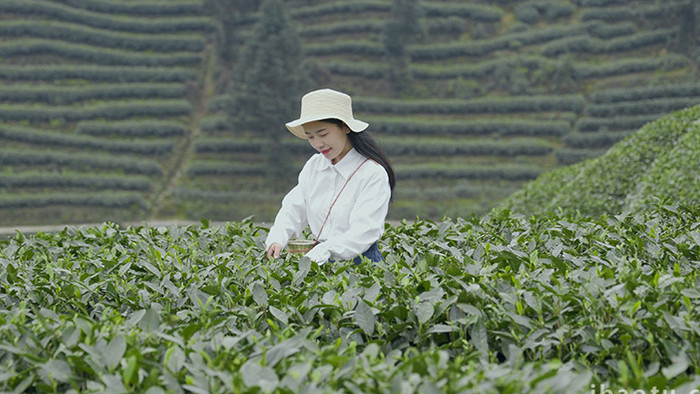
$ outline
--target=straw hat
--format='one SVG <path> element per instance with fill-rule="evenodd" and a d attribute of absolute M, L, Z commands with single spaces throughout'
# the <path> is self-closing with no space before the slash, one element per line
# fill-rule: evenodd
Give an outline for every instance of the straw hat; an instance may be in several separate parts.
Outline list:
<path fill-rule="evenodd" d="M 286 127 L 295 135 L 300 138 L 306 139 L 307 137 L 304 131 L 303 124 L 309 122 L 332 118 L 342 120 L 353 132 L 360 132 L 364 130 L 368 127 L 368 123 L 353 118 L 351 97 L 347 94 L 330 89 L 321 89 L 307 93 L 302 97 L 301 106 L 301 114 L 299 119 L 286 123 Z"/>

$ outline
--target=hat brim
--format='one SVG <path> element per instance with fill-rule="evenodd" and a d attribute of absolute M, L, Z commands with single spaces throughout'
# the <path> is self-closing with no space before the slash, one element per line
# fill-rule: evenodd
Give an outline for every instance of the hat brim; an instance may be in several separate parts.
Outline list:
<path fill-rule="evenodd" d="M 296 136 L 303 139 L 308 139 L 303 127 L 303 124 L 311 122 L 316 121 L 327 119 L 329 117 L 321 117 L 315 118 L 302 118 L 286 123 L 286 128 Z M 342 121 L 349 127 L 351 131 L 358 133 L 364 131 L 369 125 L 368 123 L 355 119 L 345 119 L 335 118 Z"/>

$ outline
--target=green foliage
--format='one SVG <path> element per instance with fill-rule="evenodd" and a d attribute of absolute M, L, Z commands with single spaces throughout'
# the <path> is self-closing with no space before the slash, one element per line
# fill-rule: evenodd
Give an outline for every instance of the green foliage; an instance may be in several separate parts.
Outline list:
<path fill-rule="evenodd" d="M 554 155 L 556 158 L 558 163 L 562 165 L 569 165 L 580 162 L 584 160 L 598 157 L 602 155 L 606 152 L 606 149 L 586 148 L 579 148 L 571 149 L 567 148 L 563 148 L 555 151 Z"/>
<path fill-rule="evenodd" d="M 542 15 L 549 20 L 554 20 L 571 16 L 574 11 L 574 7 L 567 1 L 539 0 L 529 0 L 519 3 L 515 8 L 516 17 L 519 21 L 531 24 L 537 22 Z"/>
<path fill-rule="evenodd" d="M 38 146 L 65 147 L 77 148 L 86 151 L 95 150 L 99 150 L 112 153 L 119 153 L 136 154 L 152 156 L 164 155 L 173 152 L 175 142 L 171 141 L 137 141 L 119 140 L 96 138 L 91 136 L 75 135 L 69 135 L 58 133 L 51 131 L 46 131 L 22 127 L 0 126 L 0 136 L 3 140 L 23 142 Z"/>
<path fill-rule="evenodd" d="M 196 71 L 190 69 L 177 67 L 131 67 L 80 65 L 24 65 L 20 66 L 10 65 L 0 65 L 0 79 L 11 81 L 42 81 L 75 80 L 84 80 L 96 82 L 186 82 L 197 79 Z"/>
<path fill-rule="evenodd" d="M 236 47 L 237 41 L 240 40 L 240 20 L 258 8 L 259 4 L 258 0 L 204 0 L 203 5 L 205 11 L 217 24 L 216 44 L 218 58 L 223 68 L 233 68 L 237 54 Z"/>
<path fill-rule="evenodd" d="M 89 135 L 102 136 L 143 137 L 164 137 L 181 136 L 185 134 L 187 130 L 185 125 L 175 122 L 170 121 L 148 120 L 143 121 L 112 121 L 108 122 L 88 121 L 79 122 L 76 128 L 76 133 Z"/>
<path fill-rule="evenodd" d="M 545 45 L 542 50 L 542 54 L 549 56 L 554 56 L 566 53 L 591 53 L 595 54 L 612 53 L 618 53 L 624 51 L 630 51 L 639 49 L 643 47 L 660 44 L 664 44 L 676 33 L 676 29 L 659 29 L 616 38 L 608 40 L 602 40 L 588 36 L 569 37 L 554 41 Z"/>
<path fill-rule="evenodd" d="M 187 169 L 187 174 L 192 177 L 205 176 L 260 176 L 266 174 L 266 166 L 263 164 L 250 164 L 232 163 L 228 162 L 224 163 L 220 162 L 203 161 L 191 162 Z"/>
<path fill-rule="evenodd" d="M 402 58 L 406 56 L 406 46 L 412 43 L 421 41 L 425 36 L 426 32 L 423 23 L 423 11 L 420 0 L 392 0 L 392 6 L 390 12 L 390 16 L 385 23 L 382 36 L 382 43 L 387 56 L 391 59 L 398 58 Z"/>
<path fill-rule="evenodd" d="M 439 114 L 453 114 L 458 113 L 462 114 L 475 113 L 507 113 L 523 111 L 566 111 L 579 112 L 583 110 L 584 100 L 582 96 L 576 95 L 562 95 L 558 96 L 543 95 L 519 98 L 491 98 L 468 100 L 454 100 L 450 99 L 438 100 L 398 100 L 360 97 L 352 100 L 358 111 L 369 113 L 414 114 L 422 113 Z"/>
<path fill-rule="evenodd" d="M 197 139 L 194 144 L 194 150 L 199 153 L 266 153 L 269 142 L 263 139 L 252 139 L 244 141 L 240 139 L 228 137 L 208 137 Z M 300 140 L 298 141 L 290 140 L 279 143 L 287 150 L 296 153 L 303 153 L 307 155 L 311 154 L 315 152 L 307 142 Z"/>
<path fill-rule="evenodd" d="M 587 220 L 570 216 L 546 215 L 528 218 L 503 212 L 480 219 L 433 222 L 420 220 L 388 227 L 379 245 L 387 259 L 376 264 L 340 262 L 320 266 L 296 254 L 269 261 L 263 257 L 263 242 L 267 229 L 246 220 L 213 227 L 207 221 L 186 227 L 121 227 L 112 223 L 96 227 L 69 227 L 55 234 L 17 235 L 0 244 L 0 344 L 3 360 L 0 387 L 3 391 L 92 391 L 293 392 L 586 392 L 594 385 L 612 388 L 659 387 L 681 390 L 699 385 L 697 334 L 700 308 L 696 274 L 700 251 L 697 208 L 675 206 L 648 213 Z"/>
<path fill-rule="evenodd" d="M 530 45 L 541 44 L 566 37 L 578 36 L 582 34 L 586 34 L 589 30 L 597 28 L 598 23 L 590 23 L 565 26 L 555 26 L 507 34 L 498 37 L 472 41 L 462 41 L 439 44 L 432 43 L 412 46 L 409 50 L 410 55 L 413 60 L 439 60 L 461 56 L 485 56 L 497 51 L 510 49 L 513 44 L 524 45 Z"/>
<path fill-rule="evenodd" d="M 680 137 L 674 146 L 655 160 L 654 164 L 638 183 L 637 188 L 627 195 L 626 203 L 632 211 L 648 210 L 660 201 L 671 203 L 678 201 L 699 204 L 700 179 L 700 126 L 696 121 L 686 133 Z"/>
<path fill-rule="evenodd" d="M 613 132 L 608 132 L 605 131 L 601 132 L 573 133 L 568 134 L 561 139 L 568 147 L 579 148 L 601 148 L 608 147 L 620 141 L 632 133 L 631 131 Z"/>
<path fill-rule="evenodd" d="M 148 175 L 153 176 L 162 175 L 162 170 L 158 163 L 153 160 L 148 159 L 125 157 L 117 157 L 105 155 L 97 155 L 93 153 L 81 153 L 47 152 L 46 150 L 32 149 L 14 149 L 10 151 L 4 149 L 0 151 L 0 164 L 7 166 L 25 166 L 32 167 L 46 165 L 56 168 L 57 165 L 64 169 L 88 170 L 93 171 L 98 170 L 120 171 L 127 173 Z"/>
<path fill-rule="evenodd" d="M 463 3 L 433 2 L 429 2 L 421 1 L 426 16 L 435 17 L 445 17 L 452 16 L 478 22 L 496 22 L 500 20 L 504 14 L 503 10 L 497 7 L 479 4 Z M 302 7 L 295 9 L 290 12 L 291 16 L 296 19 L 325 17 L 335 14 L 352 14 L 372 12 L 389 13 L 391 6 L 387 1 L 366 0 L 349 2 L 345 1 L 324 2 L 318 5 Z"/>
<path fill-rule="evenodd" d="M 471 22 L 480 22 L 491 23 L 500 21 L 505 12 L 499 7 L 483 4 L 439 2 L 431 2 L 423 1 L 422 5 L 425 15 L 430 17 L 441 16 L 452 16 L 467 19 Z"/>
<path fill-rule="evenodd" d="M 132 190 L 145 192 L 151 189 L 151 180 L 143 176 L 118 176 L 114 175 L 100 176 L 66 172 L 56 173 L 30 172 L 23 172 L 18 174 L 8 175 L 0 174 L 0 190 L 4 189 L 41 188 L 84 188 L 101 191 L 110 189 L 115 190 Z"/>
<path fill-rule="evenodd" d="M 419 0 L 393 0 L 389 18 L 385 22 L 382 32 L 382 43 L 387 65 L 384 78 L 388 83 L 394 97 L 401 97 L 410 92 L 413 82 L 411 72 L 409 68 L 410 58 L 407 52 L 407 46 L 412 43 L 422 41 L 426 34 L 425 26 L 423 22 L 423 9 Z"/>
<path fill-rule="evenodd" d="M 215 115 L 213 116 L 209 116 L 203 119 L 201 124 L 202 130 L 208 133 L 215 133 L 219 131 L 230 131 L 230 124 L 226 115 Z"/>
<path fill-rule="evenodd" d="M 0 44 L 0 57 L 5 58 L 38 55 L 51 55 L 74 60 L 78 60 L 98 65 L 111 65 L 134 66 L 160 67 L 195 66 L 202 62 L 201 56 L 197 53 L 186 52 L 161 54 L 151 53 L 143 53 L 98 47 L 90 45 L 77 44 L 56 40 L 32 39 L 18 39 Z"/>
<path fill-rule="evenodd" d="M 417 119 L 405 120 L 389 120 L 382 118 L 370 118 L 372 130 L 380 134 L 394 135 L 449 136 L 490 135 L 499 136 L 530 136 L 534 137 L 551 136 L 563 136 L 571 130 L 572 124 L 567 121 L 517 121 L 482 119 L 475 119 L 468 122 L 458 121 L 429 121 Z"/>
<path fill-rule="evenodd" d="M 4 0 L 0 5 L 0 12 L 33 15 L 37 15 L 65 22 L 69 22 L 101 29 L 116 30 L 135 33 L 178 33 L 187 31 L 196 32 L 214 31 L 214 25 L 210 19 L 201 17 L 193 17 L 187 16 L 177 17 L 140 19 L 134 18 L 129 19 L 111 16 L 103 13 L 87 11 L 44 0 Z"/>
<path fill-rule="evenodd" d="M 232 99 L 228 113 L 234 130 L 245 133 L 250 132 L 267 137 L 269 144 L 266 176 L 273 180 L 277 180 L 290 176 L 289 161 L 289 153 L 279 142 L 285 123 L 298 116 L 299 100 L 309 84 L 309 75 L 304 61 L 301 44 L 293 24 L 288 20 L 281 0 L 266 0 L 260 5 L 261 18 L 255 25 L 253 34 L 247 42 L 236 84 L 231 93 Z M 270 184 L 277 185 L 278 181 Z"/>
<path fill-rule="evenodd" d="M 169 99 L 184 98 L 186 94 L 186 88 L 181 84 L 163 84 L 141 83 L 136 84 L 123 83 L 119 84 L 105 84 L 86 86 L 60 86 L 24 85 L 16 84 L 4 87 L 0 94 L 0 102 L 15 103 L 27 102 L 32 103 L 62 104 L 64 105 L 80 103 L 85 101 L 100 100 L 137 99 Z"/>
<path fill-rule="evenodd" d="M 550 143 L 542 140 L 522 139 L 492 139 L 468 140 L 464 141 L 452 138 L 429 139 L 423 138 L 399 137 L 401 138 L 381 138 L 380 141 L 385 152 L 389 155 L 446 156 L 500 156 L 509 157 L 522 155 L 529 156 L 545 155 L 551 152 L 553 148 Z"/>
<path fill-rule="evenodd" d="M 667 55 L 650 58 L 619 58 L 618 60 L 597 64 L 583 64 L 575 66 L 575 77 L 582 79 L 604 78 L 608 77 L 621 76 L 630 74 L 657 71 L 668 71 L 686 67 L 690 64 L 687 57 L 675 55 Z"/>
<path fill-rule="evenodd" d="M 373 41 L 361 40 L 342 40 L 332 43 L 315 43 L 304 45 L 304 51 L 307 55 L 316 56 L 345 55 L 358 55 L 368 57 L 380 57 L 384 55 L 385 51 L 384 47 L 379 43 Z"/>
<path fill-rule="evenodd" d="M 649 203 L 657 199 L 693 204 L 699 204 L 700 184 L 696 179 L 700 169 L 697 159 L 699 145 L 694 143 L 698 129 L 697 120 L 700 116 L 700 106 L 695 106 L 662 118 L 645 126 L 609 149 L 605 155 L 562 169 L 555 170 L 528 184 L 520 191 L 508 198 L 499 205 L 518 212 L 535 213 L 560 211 L 595 216 L 606 214 L 614 215 L 627 210 L 649 209 Z"/>
<path fill-rule="evenodd" d="M 664 114 L 646 114 L 648 115 L 628 116 L 619 116 L 612 118 L 595 118 L 583 117 L 578 120 L 576 124 L 578 131 L 586 132 L 601 131 L 624 131 L 637 129 L 647 123 L 655 120 Z"/>
<path fill-rule="evenodd" d="M 155 1 L 124 2 L 111 0 L 57 0 L 61 3 L 79 9 L 83 9 L 89 11 L 110 14 L 122 14 L 134 16 L 145 16 L 149 17 L 158 16 L 199 16 L 204 15 L 201 1 L 193 1 L 185 0 L 169 2 Z"/>
<path fill-rule="evenodd" d="M 696 83 L 692 84 L 685 84 L 672 84 L 660 86 L 652 86 L 636 87 L 625 89 L 611 89 L 593 92 L 590 97 L 593 102 L 597 104 L 614 103 L 628 101 L 636 101 L 661 98 L 694 97 L 700 97 L 700 84 Z"/>
<path fill-rule="evenodd" d="M 493 165 L 473 165 L 475 164 L 461 165 L 425 164 L 421 165 L 395 165 L 394 168 L 396 175 L 399 180 L 422 179 L 426 178 L 435 179 L 480 179 L 517 181 L 530 180 L 537 178 L 541 174 L 542 169 L 534 165 L 529 164 L 525 165 L 501 164 Z"/>
<path fill-rule="evenodd" d="M 608 24 L 603 24 L 596 28 L 591 30 L 590 33 L 593 36 L 602 39 L 607 39 L 629 35 L 634 34 L 637 30 L 637 26 L 632 22 L 618 22 L 620 23 Z"/>
<path fill-rule="evenodd" d="M 59 120 L 71 122 L 98 119 L 121 120 L 140 116 L 164 118 L 168 117 L 187 116 L 193 108 L 187 100 L 130 100 L 121 102 L 114 102 L 107 104 L 94 104 L 81 107 L 71 106 L 56 106 L 0 105 L 0 119 L 7 121 L 13 121 L 46 122 L 54 120 Z"/>
<path fill-rule="evenodd" d="M 543 155 L 553 151 L 551 144 L 543 140 L 519 139 L 500 140 L 494 139 L 461 141 L 450 138 L 422 138 L 400 137 L 395 138 L 383 137 L 378 140 L 387 155 L 433 155 L 437 156 L 464 155 L 506 156 L 525 155 Z M 265 153 L 268 145 L 266 141 L 260 139 L 244 141 L 231 138 L 199 138 L 194 145 L 195 151 L 201 153 Z M 286 148 L 293 153 L 310 155 L 313 151 L 306 142 L 300 141 L 285 142 Z"/>
<path fill-rule="evenodd" d="M 136 209 L 140 214 L 149 207 L 148 202 L 140 192 L 133 192 L 111 191 L 109 192 L 102 192 L 88 193 L 84 192 L 74 193 L 68 193 L 58 192 L 42 194 L 41 193 L 23 194 L 14 194 L 9 197 L 0 197 L 0 210 L 8 210 L 26 208 L 36 208 L 52 206 L 87 207 L 104 207 L 111 208 Z"/>
<path fill-rule="evenodd" d="M 75 24 L 51 21 L 40 24 L 29 21 L 0 21 L 0 35 L 7 37 L 33 37 L 60 40 L 85 44 L 96 45 L 103 47 L 125 49 L 139 51 L 147 51 L 166 52 L 179 51 L 198 52 L 204 49 L 206 41 L 204 37 L 185 33 L 171 34 L 143 34 L 112 32 L 86 27 Z"/>
<path fill-rule="evenodd" d="M 598 104 L 591 105 L 586 107 L 586 114 L 593 117 L 609 117 L 621 115 L 625 116 L 634 115 L 638 115 L 654 113 L 668 113 L 697 104 L 698 102 L 698 97 L 689 97 L 687 98 L 667 98 L 640 100 L 632 102 Z"/>

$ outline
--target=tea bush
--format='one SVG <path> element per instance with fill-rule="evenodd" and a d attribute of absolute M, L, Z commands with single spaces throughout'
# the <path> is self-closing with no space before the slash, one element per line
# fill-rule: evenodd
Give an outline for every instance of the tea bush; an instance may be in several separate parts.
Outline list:
<path fill-rule="evenodd" d="M 124 157 L 116 157 L 108 155 L 83 152 L 54 152 L 38 149 L 18 149 L 8 150 L 0 149 L 0 163 L 4 166 L 20 166 L 31 167 L 47 165 L 55 169 L 57 165 L 65 170 L 72 169 L 82 169 L 116 171 L 121 171 L 125 173 L 155 176 L 162 175 L 163 171 L 159 164 L 154 160 L 142 158 Z"/>
<path fill-rule="evenodd" d="M 59 173 L 29 172 L 18 173 L 20 174 L 6 175 L 0 174 L 0 190 L 5 189 L 42 188 L 84 188 L 94 190 L 105 190 L 109 189 L 120 190 L 149 191 L 152 185 L 152 181 L 146 177 L 142 176 L 117 176 L 113 175 L 103 176 L 64 172 Z"/>
<path fill-rule="evenodd" d="M 167 15 L 172 16 L 204 16 L 204 10 L 200 1 L 190 1 L 186 0 L 174 2 L 146 1 L 135 3 L 110 0 L 57 0 L 57 2 L 79 9 L 96 12 L 110 14 L 122 14 L 136 16 L 163 16 Z"/>
<path fill-rule="evenodd" d="M 48 206 L 91 207 L 98 207 L 121 208 L 127 209 L 136 208 L 142 212 L 149 208 L 149 204 L 145 197 L 139 192 L 114 191 L 90 193 L 84 192 L 69 193 L 57 192 L 46 194 L 39 194 L 35 193 L 29 194 L 14 194 L 10 197 L 0 196 L 0 210 L 6 210 L 26 208 L 38 208 Z"/>
<path fill-rule="evenodd" d="M 25 82 L 30 81 L 84 80 L 95 82 L 111 82 L 115 83 L 126 82 L 185 82 L 197 79 L 197 74 L 195 70 L 178 67 L 130 67 L 82 65 L 0 65 L 0 80 L 17 81 Z"/>
<path fill-rule="evenodd" d="M 45 55 L 51 55 L 98 65 L 109 65 L 160 67 L 197 66 L 202 60 L 201 56 L 196 53 L 185 52 L 164 54 L 152 53 L 143 53 L 106 48 L 101 48 L 90 45 L 77 44 L 54 40 L 36 39 L 16 39 L 11 41 L 0 44 L 0 55 L 4 58 L 10 58 L 22 56 Z"/>
<path fill-rule="evenodd" d="M 24 85 L 16 84 L 4 87 L 0 93 L 0 102 L 15 103 L 20 103 L 24 102 L 31 103 L 61 104 L 65 105 L 94 100 L 145 99 L 171 99 L 184 98 L 187 90 L 182 84 L 122 83 L 120 84 L 105 84 L 73 87 L 75 86 L 50 86 Z"/>
<path fill-rule="evenodd" d="M 438 114 L 501 113 L 507 113 L 523 111 L 529 112 L 544 111 L 561 111 L 582 112 L 586 100 L 580 95 L 535 95 L 537 96 L 498 98 L 491 98 L 467 100 L 448 99 L 436 100 L 401 100 L 366 98 L 353 99 L 353 103 L 357 110 L 367 113 L 400 114 L 416 114 L 423 113 Z"/>
<path fill-rule="evenodd" d="M 113 135 L 127 137 L 162 137 L 181 136 L 185 134 L 187 130 L 186 124 L 170 121 L 146 120 L 144 121 L 112 121 L 108 122 L 92 121 L 82 121 L 77 124 L 76 129 L 76 133 L 98 136 L 108 136 Z"/>
<path fill-rule="evenodd" d="M 554 56 L 566 53 L 577 53 L 581 54 L 586 53 L 598 54 L 609 53 L 617 53 L 623 51 L 632 51 L 647 46 L 665 43 L 676 34 L 676 29 L 658 29 L 651 31 L 643 32 L 628 36 L 621 37 L 608 40 L 602 40 L 587 36 L 581 36 L 565 38 L 546 44 L 542 49 L 542 54 L 549 56 Z"/>
<path fill-rule="evenodd" d="M 672 84 L 661 86 L 648 86 L 624 89 L 611 89 L 594 92 L 590 96 L 593 103 L 599 104 L 646 100 L 661 98 L 692 97 L 700 97 L 700 84 Z"/>
<path fill-rule="evenodd" d="M 621 215 L 592 219 L 554 214 L 525 217 L 504 211 L 480 218 L 388 224 L 380 245 L 386 260 L 375 264 L 338 261 L 320 266 L 296 254 L 270 261 L 264 257 L 263 241 L 268 229 L 247 220 L 217 226 L 201 225 L 163 227 L 106 225 L 94 227 L 69 227 L 57 233 L 20 234 L 0 243 L 0 387 L 3 391 L 272 392 L 463 392 L 467 393 L 540 392 L 557 393 L 588 392 L 592 385 L 605 385 L 612 390 L 633 387 L 663 387 L 684 392 L 700 385 L 700 351 L 696 347 L 700 317 L 697 269 L 700 258 L 700 228 L 697 207 L 661 206 L 645 214 Z"/>
<path fill-rule="evenodd" d="M 524 213 L 539 213 L 558 210 L 565 212 L 579 212 L 585 215 L 597 216 L 606 213 L 616 213 L 633 209 L 637 210 L 648 206 L 648 201 L 658 200 L 681 201 L 687 204 L 699 204 L 700 182 L 696 179 L 700 169 L 700 162 L 696 160 L 700 146 L 695 143 L 699 131 L 700 105 L 674 113 L 648 124 L 615 145 L 605 155 L 581 163 L 570 169 L 556 169 L 531 183 L 502 202 L 500 206 Z"/>
<path fill-rule="evenodd" d="M 97 138 L 89 136 L 59 134 L 54 132 L 20 127 L 8 127 L 0 126 L 0 137 L 8 141 L 15 141 L 27 143 L 38 146 L 47 145 L 53 147 L 67 147 L 76 148 L 87 151 L 92 150 L 99 150 L 111 153 L 122 153 L 153 156 L 163 155 L 173 152 L 175 141 L 135 141 L 107 139 Z"/>
<path fill-rule="evenodd" d="M 188 31 L 195 32 L 215 31 L 215 25 L 209 18 L 197 17 L 186 17 L 162 19 L 149 18 L 148 20 L 128 19 L 116 17 L 78 9 L 43 0 L 4 0 L 0 5 L 0 12 L 20 14 L 37 15 L 57 20 L 101 29 L 114 30 L 137 33 L 155 33 L 184 32 Z"/>
<path fill-rule="evenodd" d="M 535 121 L 521 120 L 516 122 L 496 120 L 472 120 L 468 122 L 458 121 L 436 121 L 432 122 L 417 120 L 410 122 L 403 120 L 374 119 L 370 118 L 372 129 L 382 134 L 399 136 L 404 135 L 436 136 L 483 135 L 491 134 L 497 136 L 560 136 L 568 134 L 573 125 L 567 121 Z"/>
<path fill-rule="evenodd" d="M 601 104 L 594 104 L 587 106 L 585 111 L 587 115 L 594 117 L 611 117 L 620 115 L 624 116 L 635 115 L 639 115 L 653 113 L 669 113 L 684 108 L 689 107 L 698 103 L 698 98 L 691 97 L 683 98 L 667 98 L 640 100 L 632 102 L 613 103 Z"/>
<path fill-rule="evenodd" d="M 143 34 L 112 32 L 86 27 L 76 24 L 60 22 L 48 22 L 40 24 L 24 21 L 0 21 L 0 35 L 7 37 L 32 37 L 54 39 L 71 42 L 94 45 L 102 47 L 141 51 L 171 52 L 176 51 L 199 52 L 203 50 L 206 43 L 206 38 L 191 34 Z"/>
<path fill-rule="evenodd" d="M 26 120 L 32 122 L 47 122 L 53 120 L 61 120 L 69 122 L 98 119 L 121 120 L 143 116 L 164 118 L 168 117 L 187 116 L 193 108 L 187 100 L 180 100 L 128 100 L 82 106 L 58 106 L 0 105 L 0 119 L 6 121 L 17 121 Z"/>
<path fill-rule="evenodd" d="M 657 119 L 666 114 L 645 114 L 647 115 L 627 116 L 619 116 L 612 118 L 599 118 L 581 117 L 576 123 L 575 128 L 582 132 L 592 132 L 605 130 L 608 131 L 614 130 L 618 131 L 633 130 L 638 129 L 647 123 Z"/>

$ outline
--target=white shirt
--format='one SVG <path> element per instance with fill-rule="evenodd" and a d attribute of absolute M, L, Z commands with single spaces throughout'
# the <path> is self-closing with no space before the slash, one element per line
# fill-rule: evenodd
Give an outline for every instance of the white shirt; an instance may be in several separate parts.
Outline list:
<path fill-rule="evenodd" d="M 338 198 L 318 239 L 321 242 L 305 255 L 313 261 L 324 262 L 330 259 L 345 260 L 351 259 L 366 251 L 383 233 L 391 192 L 388 175 L 383 167 L 370 159 L 362 165 L 349 182 Z M 267 247 L 274 243 L 286 246 L 288 240 L 301 234 L 308 225 L 315 238 L 319 236 L 319 232 L 331 205 L 347 180 L 366 158 L 353 148 L 335 165 L 320 153 L 312 156 L 305 164 L 298 177 L 298 183 L 283 199 L 281 208 L 277 215 L 266 240 Z"/>

